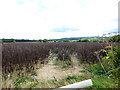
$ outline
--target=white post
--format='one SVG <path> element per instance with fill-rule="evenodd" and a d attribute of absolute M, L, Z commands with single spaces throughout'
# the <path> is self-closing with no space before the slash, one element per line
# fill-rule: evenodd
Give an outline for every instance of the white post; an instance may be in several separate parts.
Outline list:
<path fill-rule="evenodd" d="M 93 80 L 90 79 L 86 80 L 72 84 L 65 86 L 55 89 L 53 90 L 62 90 L 63 88 L 67 88 L 65 89 L 70 88 L 72 89 L 77 88 L 85 88 L 91 86 L 92 86 L 92 81 Z"/>

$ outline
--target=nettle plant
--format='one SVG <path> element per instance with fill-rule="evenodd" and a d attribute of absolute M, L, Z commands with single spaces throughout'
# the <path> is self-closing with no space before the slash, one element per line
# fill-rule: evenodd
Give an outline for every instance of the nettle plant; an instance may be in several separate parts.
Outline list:
<path fill-rule="evenodd" d="M 104 33 L 105 38 L 104 39 L 107 44 L 107 46 L 103 49 L 101 49 L 99 54 L 98 57 L 100 63 L 102 68 L 105 73 L 105 75 L 109 74 L 107 75 L 114 77 L 118 76 L 118 70 L 120 70 L 120 48 L 118 44 L 113 45 L 115 44 L 113 42 L 109 42 L 109 38 L 111 37 L 108 38 L 107 36 L 107 39 Z M 111 33 L 107 34 L 110 35 L 110 34 Z M 102 54 L 102 58 L 101 56 Z"/>
<path fill-rule="evenodd" d="M 118 76 L 118 70 L 120 70 L 120 56 L 118 56 L 120 53 L 120 47 L 118 51 L 118 47 L 113 47 L 113 50 L 110 51 L 106 54 L 108 55 L 101 60 L 103 60 L 103 64 L 104 64 L 106 71 L 107 69 L 107 74 L 111 76 Z"/>
<path fill-rule="evenodd" d="M 118 75 L 119 72 L 118 72 L 120 69 L 120 48 L 118 44 L 120 44 L 116 42 L 112 43 L 114 42 L 109 42 L 109 39 L 112 38 L 104 35 L 108 35 L 106 34 L 104 34 L 103 39 L 106 44 L 106 46 L 101 49 L 100 50 L 95 52 L 96 57 L 98 58 L 98 62 L 94 64 L 92 64 L 90 68 L 88 68 L 89 71 L 95 74 L 100 75 L 108 75 L 114 77 L 118 77 L 119 73 Z M 109 36 L 110 34 L 110 33 L 108 34 Z"/>

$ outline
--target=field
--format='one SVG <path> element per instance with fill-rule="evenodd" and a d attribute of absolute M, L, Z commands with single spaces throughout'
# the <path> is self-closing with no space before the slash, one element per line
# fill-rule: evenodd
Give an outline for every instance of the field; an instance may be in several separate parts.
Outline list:
<path fill-rule="evenodd" d="M 94 77 L 93 73 L 87 72 L 90 70 L 87 70 L 91 64 L 96 64 L 97 62 L 99 67 L 99 59 L 103 58 L 106 54 L 107 53 L 101 53 L 100 51 L 105 49 L 107 45 L 106 43 L 90 42 L 66 42 L 46 43 L 35 43 L 31 42 L 33 43 L 3 43 L 2 48 L 2 62 L 3 84 L 3 88 L 58 88 L 58 87 L 77 82 L 83 80 L 91 78 L 93 78 L 93 82 L 97 83 L 96 82 L 97 79 L 99 84 L 99 79 Z M 113 79 L 105 77 L 100 77 L 102 78 L 106 78 L 103 80 L 108 80 L 108 86 L 109 84 L 109 80 L 111 85 L 112 82 L 114 88 L 118 87 L 117 86 L 116 82 L 113 82 Z M 95 84 L 92 86 L 95 87 L 99 88 L 99 85 Z M 106 84 L 100 87 L 105 88 L 106 88 Z M 98 53 L 99 58 L 97 57 L 96 52 Z M 64 81 L 64 83 L 61 82 Z M 102 72 L 104 71 L 103 69 Z"/>
<path fill-rule="evenodd" d="M 70 62 L 70 55 L 75 54 L 77 55 L 75 56 L 81 60 L 81 61 L 90 62 L 94 62 L 98 60 L 94 54 L 95 51 L 99 51 L 100 49 L 104 48 L 105 44 L 91 43 L 70 43 L 66 42 L 68 43 L 17 43 L 3 44 L 3 62 L 2 61 L 3 68 L 3 72 L 9 72 L 13 70 L 14 66 L 15 65 L 19 65 L 19 69 L 20 69 L 24 66 L 28 68 L 32 67 L 35 63 L 36 65 L 39 60 L 41 63 L 41 64 L 45 63 L 44 60 L 45 59 L 49 57 L 50 52 L 56 54 L 57 54 L 58 61 L 59 60 L 65 61 L 69 60 Z"/>

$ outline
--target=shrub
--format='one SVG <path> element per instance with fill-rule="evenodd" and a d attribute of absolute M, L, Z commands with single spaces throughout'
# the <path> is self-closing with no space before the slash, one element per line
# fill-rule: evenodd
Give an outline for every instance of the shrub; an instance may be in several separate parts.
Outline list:
<path fill-rule="evenodd" d="M 118 75 L 120 68 L 120 60 L 119 56 L 120 52 L 120 48 L 118 46 L 116 47 L 111 47 L 114 48 L 110 50 L 106 53 L 107 55 L 101 59 L 98 57 L 99 58 L 99 62 L 95 64 L 91 64 L 90 66 L 85 66 L 86 70 L 87 70 L 92 73 L 98 75 L 108 75 L 112 77 L 120 77 L 118 76 L 119 74 Z"/>
<path fill-rule="evenodd" d="M 120 35 L 117 35 L 112 37 L 108 40 L 111 42 L 120 42 Z"/>

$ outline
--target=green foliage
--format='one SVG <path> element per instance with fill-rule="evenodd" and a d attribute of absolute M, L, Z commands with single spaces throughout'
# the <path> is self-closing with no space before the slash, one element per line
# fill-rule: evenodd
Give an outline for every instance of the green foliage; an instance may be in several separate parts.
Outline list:
<path fill-rule="evenodd" d="M 62 42 L 70 42 L 70 40 L 62 40 Z"/>
<path fill-rule="evenodd" d="M 10 43 L 16 41 L 13 39 L 2 39 L 2 42 L 5 43 Z"/>
<path fill-rule="evenodd" d="M 62 68 L 67 68 L 71 67 L 71 62 L 67 61 L 62 61 L 58 60 L 53 62 L 54 64 L 55 65 L 60 66 Z"/>
<path fill-rule="evenodd" d="M 40 39 L 37 41 L 42 42 L 42 40 Z"/>
<path fill-rule="evenodd" d="M 120 56 L 119 58 L 120 51 L 117 49 L 120 49 L 120 48 L 116 47 L 113 47 L 113 50 L 110 51 L 106 54 L 108 55 L 102 58 L 102 62 L 100 63 L 92 64 L 88 66 L 85 66 L 86 70 L 87 70 L 92 73 L 98 75 L 108 75 L 114 78 L 117 77 L 118 77 L 118 73 L 120 68 Z M 101 65 L 102 64 L 105 70 L 105 72 L 103 69 Z"/>
<path fill-rule="evenodd" d="M 89 42 L 89 40 L 87 39 L 80 39 L 76 42 Z"/>
<path fill-rule="evenodd" d="M 114 65 L 113 61 L 116 61 L 112 58 L 113 56 L 113 52 L 111 51 L 109 51 L 107 55 L 107 56 L 102 59 L 102 63 L 107 71 L 107 73 L 110 69 L 111 70 L 115 68 Z"/>
<path fill-rule="evenodd" d="M 93 78 L 92 77 L 93 86 L 91 87 L 88 88 L 118 88 L 118 82 L 116 82 L 117 80 L 111 78 L 106 76 L 99 76 L 101 77 Z"/>
<path fill-rule="evenodd" d="M 75 41 L 77 42 L 105 42 L 101 39 L 103 38 L 85 38 L 87 39 L 81 39 Z"/>
<path fill-rule="evenodd" d="M 65 78 L 66 80 L 77 79 L 77 77 L 75 76 L 68 76 Z"/>
<path fill-rule="evenodd" d="M 88 80 L 86 79 L 91 78 L 93 83 L 93 86 L 87 88 L 87 89 L 92 88 L 90 89 L 95 88 L 118 88 L 118 80 L 111 78 L 107 76 L 101 76 L 91 77 L 91 75 L 83 74 L 85 75 L 78 75 L 68 76 L 65 78 L 66 82 L 70 82 L 68 83 L 72 84 L 71 81 L 79 82 L 84 80 Z"/>
<path fill-rule="evenodd" d="M 26 87 L 33 88 L 37 85 L 38 82 L 37 82 L 38 81 L 33 79 L 32 77 L 22 76 L 21 78 L 18 79 L 16 79 L 16 85 L 15 85 L 15 88 L 22 88 L 24 84 L 25 85 L 25 84 L 28 84 Z M 29 83 L 29 84 L 28 83 Z"/>
<path fill-rule="evenodd" d="M 111 42 L 120 42 L 120 35 L 117 35 L 112 37 L 108 40 Z"/>
<path fill-rule="evenodd" d="M 71 63 L 68 61 L 63 61 L 63 65 L 62 68 L 66 68 L 70 67 Z"/>
<path fill-rule="evenodd" d="M 120 53 L 120 47 L 116 46 L 118 47 L 113 47 L 113 50 L 109 51 L 106 57 L 103 58 L 103 63 L 106 69 L 110 76 L 114 77 L 118 77 L 118 76 L 117 72 L 118 74 L 120 67 L 120 55 L 119 57 Z"/>
<path fill-rule="evenodd" d="M 42 40 L 42 42 L 49 42 L 47 41 L 49 40 L 46 39 Z"/>
<path fill-rule="evenodd" d="M 83 39 L 82 42 L 89 42 L 89 40 L 87 39 Z"/>
<path fill-rule="evenodd" d="M 103 69 L 99 63 L 95 64 L 94 64 L 87 66 L 85 66 L 85 69 L 90 72 L 97 75 L 104 75 L 105 73 Z"/>
<path fill-rule="evenodd" d="M 113 49 L 115 56 L 114 55 L 115 60 L 115 64 L 118 66 L 115 67 L 120 67 L 120 47 L 118 46 L 114 47 Z"/>
<path fill-rule="evenodd" d="M 2 43 L 2 40 L 0 40 L 0 43 Z"/>

